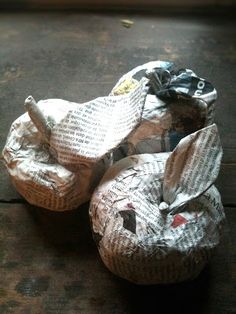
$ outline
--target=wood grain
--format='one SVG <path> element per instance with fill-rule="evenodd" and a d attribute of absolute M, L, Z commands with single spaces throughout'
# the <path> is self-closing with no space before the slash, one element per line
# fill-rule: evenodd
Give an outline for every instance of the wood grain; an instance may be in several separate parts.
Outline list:
<path fill-rule="evenodd" d="M 135 11 L 140 10 L 154 10 L 158 11 L 159 10 L 166 11 L 175 9 L 176 10 L 180 8 L 182 12 L 183 11 L 187 12 L 195 10 L 209 9 L 214 11 L 217 8 L 229 8 L 236 5 L 234 0 L 165 0 L 97 0 L 10 0 L 12 1 L 5 0 L 1 0 L 0 4 L 0 8 L 34 9 L 36 10 L 41 9 L 62 9 L 60 10 L 69 9 L 82 9 L 94 10 L 94 8 L 99 9 L 108 10 L 127 9 Z"/>
<path fill-rule="evenodd" d="M 135 286 L 112 275 L 104 266 L 100 260 L 90 232 L 87 207 L 83 206 L 80 210 L 64 213 L 55 213 L 45 210 L 23 205 L 6 204 L 0 206 L 0 269 L 1 273 L 0 290 L 0 313 L 21 313 L 72 314 L 76 313 L 87 314 L 100 313 L 107 314 L 114 313 L 118 314 L 139 313 L 175 313 L 173 312 L 204 314 L 234 314 L 236 310 L 235 296 L 236 262 L 236 235 L 234 224 L 236 217 L 236 211 L 229 208 L 226 210 L 228 221 L 222 242 L 211 263 L 196 280 L 182 284 L 167 286 Z"/>

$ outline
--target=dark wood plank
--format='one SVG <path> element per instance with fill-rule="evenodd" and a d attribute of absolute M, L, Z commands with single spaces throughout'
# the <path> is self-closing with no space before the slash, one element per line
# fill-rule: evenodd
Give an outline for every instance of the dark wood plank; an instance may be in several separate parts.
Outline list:
<path fill-rule="evenodd" d="M 0 162 L 0 203 L 3 202 L 22 202 L 24 201 L 14 187 L 11 182 L 8 174 L 6 168 L 2 162 Z"/>
<path fill-rule="evenodd" d="M 6 9 L 31 10 L 52 10 L 85 9 L 91 11 L 97 10 L 108 11 L 114 10 L 115 11 L 123 9 L 124 10 L 139 11 L 144 12 L 146 11 L 151 12 L 155 11 L 156 12 L 180 12 L 191 13 L 196 12 L 198 13 L 204 10 L 209 10 L 208 14 L 218 12 L 222 13 L 222 10 L 229 12 L 232 7 L 235 6 L 235 0 L 229 0 L 226 1 L 222 0 L 180 0 L 176 1 L 170 0 L 129 0 L 128 2 L 125 0 L 11 0 L 10 2 L 6 0 L 1 0 L 0 4 L 0 8 Z"/>
<path fill-rule="evenodd" d="M 10 205 L 0 205 L 0 270 L 1 274 L 0 289 L 0 313 L 44 313 L 49 314 L 100 313 L 107 314 L 114 313 L 118 314 L 133 313 L 175 313 L 232 314 L 236 312 L 235 286 L 236 272 L 236 234 L 233 222 L 236 220 L 236 210 L 227 208 L 228 224 L 220 247 L 211 263 L 196 280 L 178 285 L 164 286 L 135 286 L 112 275 L 104 266 L 100 260 L 90 232 L 87 205 L 78 210 L 66 213 L 55 213 L 29 206 L 8 204 Z"/>
<path fill-rule="evenodd" d="M 236 163 L 231 163 L 233 164 L 223 164 L 218 178 L 216 182 L 216 185 L 220 192 L 221 191 L 222 200 L 223 204 L 230 206 L 235 204 L 235 200 L 236 182 L 235 177 L 236 179 Z"/>

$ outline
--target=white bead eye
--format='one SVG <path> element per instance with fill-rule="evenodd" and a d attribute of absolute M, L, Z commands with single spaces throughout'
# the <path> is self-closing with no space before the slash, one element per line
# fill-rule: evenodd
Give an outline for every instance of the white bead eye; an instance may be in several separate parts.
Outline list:
<path fill-rule="evenodd" d="M 168 210 L 169 206 L 166 202 L 161 202 L 159 206 L 159 210 L 162 211 Z"/>

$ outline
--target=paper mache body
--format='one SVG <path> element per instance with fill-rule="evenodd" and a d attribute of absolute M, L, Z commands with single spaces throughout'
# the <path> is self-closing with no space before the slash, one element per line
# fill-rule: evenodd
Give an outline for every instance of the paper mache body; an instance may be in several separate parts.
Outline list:
<path fill-rule="evenodd" d="M 208 125 L 212 124 L 214 119 L 215 103 L 218 94 L 212 84 L 197 76 L 192 70 L 186 69 L 175 70 L 172 62 L 158 61 L 154 61 L 139 66 L 122 76 L 115 86 L 111 91 L 111 95 L 120 95 L 130 91 L 137 85 L 140 77 L 147 76 L 149 80 L 148 83 L 149 89 L 145 101 L 140 123 L 126 139 L 114 154 L 114 158 L 117 160 L 129 155 L 145 153 L 152 153 L 172 151 L 178 143 L 180 139 Z M 155 86 L 155 74 L 159 72 L 159 78 L 163 81 L 159 81 L 160 86 Z M 151 77 L 148 73 L 154 74 Z"/>
<path fill-rule="evenodd" d="M 28 97 L 25 104 L 28 111 L 13 122 L 3 151 L 3 156 L 6 167 L 17 190 L 29 203 L 52 210 L 61 211 L 77 208 L 81 204 L 89 200 L 94 189 L 109 166 L 115 161 L 135 153 L 153 153 L 171 151 L 177 144 L 182 137 L 199 129 L 212 121 L 213 105 L 216 95 L 215 89 L 206 81 L 197 77 L 192 71 L 186 70 L 177 74 L 171 74 L 172 62 L 154 61 L 142 65 L 135 68 L 123 76 L 115 86 L 109 96 L 98 98 L 83 104 L 57 99 L 40 100 L 37 104 L 32 97 Z M 168 90 L 165 81 L 156 96 L 151 87 L 152 78 L 147 78 L 146 71 L 159 71 L 162 78 L 166 72 L 169 76 Z M 200 95 L 198 88 L 199 81 L 201 85 Z"/>
<path fill-rule="evenodd" d="M 186 137 L 180 142 L 172 153 L 143 154 L 130 156 L 119 161 L 108 169 L 93 195 L 90 205 L 90 214 L 94 238 L 97 244 L 101 258 L 111 272 L 134 283 L 143 284 L 164 284 L 178 282 L 196 277 L 207 263 L 219 242 L 224 218 L 224 212 L 219 192 L 213 184 L 218 174 L 222 152 L 216 126 L 212 125 Z"/>
<path fill-rule="evenodd" d="M 128 95 L 101 97 L 83 104 L 74 103 L 59 99 L 41 100 L 37 104 L 31 95 L 27 98 L 25 104 L 27 112 L 14 121 L 10 129 L 3 152 L 4 161 L 13 183 L 20 194 L 31 204 L 56 211 L 63 211 L 76 208 L 81 204 L 89 200 L 94 189 L 106 170 L 112 162 L 110 152 L 123 141 L 139 122 L 145 97 L 145 78 Z M 126 125 L 127 117 L 128 112 L 130 119 Z"/>

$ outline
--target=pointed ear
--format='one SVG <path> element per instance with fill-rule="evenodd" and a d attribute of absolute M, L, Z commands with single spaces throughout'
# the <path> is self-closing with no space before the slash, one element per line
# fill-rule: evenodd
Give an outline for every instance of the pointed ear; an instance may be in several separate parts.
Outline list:
<path fill-rule="evenodd" d="M 51 128 L 50 127 L 48 122 L 40 108 L 32 96 L 28 96 L 25 101 L 25 107 L 29 115 L 29 116 L 36 127 L 41 134 L 44 140 L 49 143 L 50 141 Z"/>
<path fill-rule="evenodd" d="M 222 149 L 218 132 L 217 126 L 213 124 L 183 138 L 176 147 L 167 160 L 164 173 L 163 192 L 163 198 L 166 203 L 169 204 L 169 212 L 175 212 L 177 208 L 183 205 L 187 202 L 197 197 L 204 192 L 213 184 L 217 177 L 219 172 L 222 155 Z"/>

